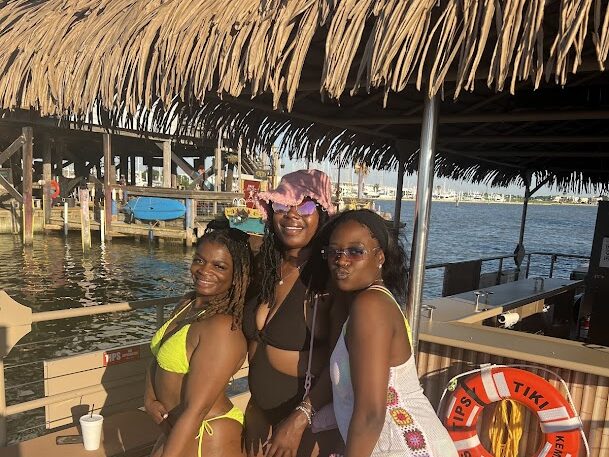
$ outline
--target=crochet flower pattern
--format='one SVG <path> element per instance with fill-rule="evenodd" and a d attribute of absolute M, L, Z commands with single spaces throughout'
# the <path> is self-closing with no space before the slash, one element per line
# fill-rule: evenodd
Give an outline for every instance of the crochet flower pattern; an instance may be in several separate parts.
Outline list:
<path fill-rule="evenodd" d="M 387 406 L 394 406 L 398 404 L 398 395 L 396 391 L 393 387 L 389 387 L 387 393 Z"/>
<path fill-rule="evenodd" d="M 402 427 L 406 427 L 413 424 L 413 420 L 411 416 L 405 409 L 401 408 L 395 408 L 391 409 L 390 413 L 394 421 L 398 426 Z"/>
<path fill-rule="evenodd" d="M 413 430 L 409 430 L 404 433 L 404 437 L 408 446 L 413 450 L 420 450 L 426 447 L 425 439 L 422 433 L 419 430 L 415 429 Z"/>

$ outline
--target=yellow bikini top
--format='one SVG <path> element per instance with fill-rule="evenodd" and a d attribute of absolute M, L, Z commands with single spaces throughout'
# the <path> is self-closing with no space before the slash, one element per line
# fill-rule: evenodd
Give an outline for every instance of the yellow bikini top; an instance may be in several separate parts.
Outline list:
<path fill-rule="evenodd" d="M 395 299 L 393 295 L 386 287 L 379 285 L 372 285 L 367 288 L 370 290 L 376 290 L 384 293 L 389 296 L 392 300 L 397 306 L 403 316 L 406 329 L 409 341 L 412 342 L 412 331 L 408 321 L 401 308 L 399 304 Z"/>
<path fill-rule="evenodd" d="M 158 365 L 163 369 L 170 372 L 185 374 L 189 372 L 189 362 L 187 354 L 186 343 L 187 334 L 191 324 L 186 324 L 164 341 L 163 340 L 167 329 L 170 324 L 187 309 L 189 309 L 194 299 L 181 309 L 170 319 L 159 328 L 151 340 L 150 347 L 151 351 L 156 358 Z M 201 316 L 206 311 L 204 310 L 196 316 L 195 319 Z"/>

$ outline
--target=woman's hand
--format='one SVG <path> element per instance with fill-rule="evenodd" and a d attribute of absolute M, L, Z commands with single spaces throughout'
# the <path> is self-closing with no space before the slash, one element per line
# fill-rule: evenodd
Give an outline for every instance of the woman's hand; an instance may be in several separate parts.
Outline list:
<path fill-rule="evenodd" d="M 156 424 L 159 425 L 168 417 L 168 412 L 164 405 L 159 401 L 155 399 L 147 399 L 144 403 L 145 410 L 151 417 Z"/>
<path fill-rule="evenodd" d="M 265 457 L 296 457 L 302 436 L 308 424 L 308 421 L 304 413 L 298 410 L 294 410 L 287 418 L 274 428 L 273 433 L 270 439 L 267 443 Z"/>

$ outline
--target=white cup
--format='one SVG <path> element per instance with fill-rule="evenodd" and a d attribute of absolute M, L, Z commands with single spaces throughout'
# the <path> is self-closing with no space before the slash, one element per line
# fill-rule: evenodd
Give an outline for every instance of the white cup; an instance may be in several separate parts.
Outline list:
<path fill-rule="evenodd" d="M 80 417 L 79 421 L 81 426 L 83 441 L 85 449 L 90 451 L 99 449 L 101 439 L 103 420 L 103 416 L 96 414 L 88 414 Z"/>

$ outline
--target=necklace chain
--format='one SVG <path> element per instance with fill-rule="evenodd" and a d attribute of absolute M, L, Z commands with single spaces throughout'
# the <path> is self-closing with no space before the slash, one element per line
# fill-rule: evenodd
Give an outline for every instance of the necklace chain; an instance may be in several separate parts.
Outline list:
<path fill-rule="evenodd" d="M 299 274 L 301 269 L 307 262 L 308 261 L 304 261 L 304 262 L 297 266 L 295 270 L 291 271 L 289 274 L 284 277 L 283 274 L 282 265 L 284 264 L 281 265 L 279 270 L 280 276 L 279 285 L 283 285 L 284 284 L 284 280 L 288 278 L 298 271 Z"/>

